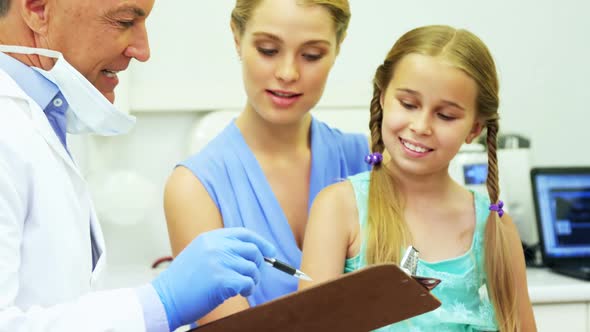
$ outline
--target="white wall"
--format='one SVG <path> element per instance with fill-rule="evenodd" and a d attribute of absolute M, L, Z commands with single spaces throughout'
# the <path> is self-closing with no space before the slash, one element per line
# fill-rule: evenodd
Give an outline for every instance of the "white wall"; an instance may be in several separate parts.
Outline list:
<path fill-rule="evenodd" d="M 590 45 L 587 34 L 590 29 L 590 2 L 582 0 L 528 0 L 514 1 L 432 0 L 410 1 L 376 0 L 351 0 L 353 16 L 348 35 L 320 106 L 327 107 L 356 106 L 362 113 L 370 101 L 372 73 L 395 40 L 408 29 L 419 25 L 441 23 L 471 29 L 487 43 L 496 59 L 501 79 L 501 131 L 522 133 L 532 139 L 532 165 L 589 165 L 590 159 L 583 144 L 590 141 L 587 110 Z M 118 195 L 136 197 L 141 202 L 151 202 L 147 208 L 150 212 L 137 225 L 119 226 L 105 222 L 107 242 L 112 254 L 111 260 L 118 264 L 138 263 L 146 265 L 158 257 L 169 253 L 161 200 L 163 185 L 173 166 L 187 155 L 189 130 L 202 115 L 201 111 L 225 107 L 238 107 L 244 104 L 239 67 L 229 32 L 229 12 L 234 1 L 227 0 L 203 1 L 184 0 L 170 1 L 158 0 L 150 21 L 152 59 L 146 64 L 133 65 L 129 74 L 126 102 L 139 120 L 136 129 L 126 137 L 99 139 L 80 144 L 82 150 L 85 144 L 93 147 L 84 163 L 88 174 L 96 178 L 105 170 L 132 170 L 153 186 L 156 193 L 147 198 L 129 188 Z M 130 203 L 136 210 L 142 204 Z"/>
<path fill-rule="evenodd" d="M 366 79 L 351 83 L 346 90 L 350 96 L 358 88 L 368 100 L 368 86 L 365 82 L 371 79 L 373 70 L 400 34 L 416 26 L 428 24 L 446 24 L 469 29 L 483 39 L 490 49 L 496 60 L 501 82 L 501 129 L 505 132 L 521 132 L 532 139 L 532 156 L 534 165 L 590 165 L 590 156 L 579 149 L 580 144 L 590 141 L 588 106 L 590 67 L 590 40 L 587 35 L 590 30 L 590 2 L 582 0 L 525 0 L 513 1 L 449 0 L 445 1 L 429 0 L 407 1 L 375 0 L 352 0 L 353 14 L 348 40 L 332 78 L 336 77 L 347 70 L 359 71 L 358 78 L 367 73 Z M 355 47 L 352 52 L 347 46 Z M 360 56 L 360 51 L 367 56 Z"/>
<path fill-rule="evenodd" d="M 428 0 L 406 1 L 380 0 L 350 0 L 353 14 L 348 35 L 319 106 L 330 107 L 368 106 L 371 94 L 371 80 L 375 69 L 396 39 L 404 32 L 416 26 L 428 24 L 447 24 L 472 30 L 487 43 L 496 59 L 501 81 L 501 128 L 506 132 L 518 131 L 533 139 L 533 163 L 537 165 L 580 164 L 588 163 L 589 158 L 573 149 L 574 142 L 586 142 L 590 137 L 585 118 L 587 79 L 590 75 L 590 47 L 587 34 L 590 29 L 590 2 L 582 0 L 522 0 L 518 1 Z M 135 111 L 149 111 L 176 110 L 189 111 L 243 106 L 244 101 L 239 64 L 229 28 L 229 16 L 234 0 L 208 1 L 177 0 L 173 1 L 158 1 L 150 21 L 152 57 L 149 63 L 131 67 L 130 108 Z"/>

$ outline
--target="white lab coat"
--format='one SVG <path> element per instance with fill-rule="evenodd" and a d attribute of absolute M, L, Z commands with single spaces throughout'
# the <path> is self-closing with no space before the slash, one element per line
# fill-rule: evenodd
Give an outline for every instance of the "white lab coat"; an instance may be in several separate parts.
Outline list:
<path fill-rule="evenodd" d="M 86 184 L 76 166 L 58 139 L 42 110 L 4 71 L 0 69 L 0 331 L 22 332 L 45 331 L 119 331 L 124 332 L 145 331 L 142 309 L 135 291 L 131 289 L 93 292 L 105 263 L 105 254 L 101 255 L 93 272 L 92 264 L 91 233 L 99 250 L 104 252 L 104 242 Z"/>

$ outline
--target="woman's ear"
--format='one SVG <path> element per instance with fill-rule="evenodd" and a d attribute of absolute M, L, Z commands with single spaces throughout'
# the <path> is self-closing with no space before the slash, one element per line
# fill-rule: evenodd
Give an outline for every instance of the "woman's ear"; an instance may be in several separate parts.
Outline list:
<path fill-rule="evenodd" d="M 241 59 L 241 33 L 237 26 L 235 25 L 233 21 L 231 23 L 230 21 L 230 25 L 233 36 L 235 48 L 239 58 Z"/>
<path fill-rule="evenodd" d="M 52 0 L 21 0 L 15 2 L 20 3 L 21 7 L 21 14 L 24 21 L 31 30 L 40 35 L 46 35 L 48 28 L 48 7 L 49 9 L 48 2 Z"/>
<path fill-rule="evenodd" d="M 473 140 L 480 135 L 483 129 L 483 125 L 481 121 L 476 119 L 471 130 L 467 137 L 466 136 L 465 142 L 468 144 L 472 143 Z"/>

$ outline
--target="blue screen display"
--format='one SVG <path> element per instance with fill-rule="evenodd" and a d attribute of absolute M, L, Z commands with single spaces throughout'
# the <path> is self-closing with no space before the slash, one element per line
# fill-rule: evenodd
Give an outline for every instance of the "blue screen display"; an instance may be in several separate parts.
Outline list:
<path fill-rule="evenodd" d="M 486 183 L 487 173 L 487 164 L 484 163 L 480 164 L 474 164 L 464 165 L 463 168 L 464 181 L 466 185 L 478 185 Z"/>
<path fill-rule="evenodd" d="M 536 198 L 539 206 L 540 228 L 540 234 L 543 238 L 547 255 L 554 257 L 571 257 L 590 256 L 590 174 L 539 174 L 535 177 L 536 187 Z"/>

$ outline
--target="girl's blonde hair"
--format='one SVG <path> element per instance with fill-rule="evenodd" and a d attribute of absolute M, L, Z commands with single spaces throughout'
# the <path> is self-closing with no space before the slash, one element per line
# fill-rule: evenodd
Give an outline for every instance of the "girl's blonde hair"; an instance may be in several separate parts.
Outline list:
<path fill-rule="evenodd" d="M 477 117 L 486 127 L 488 163 L 487 188 L 491 203 L 498 202 L 499 193 L 497 157 L 496 153 L 498 128 L 499 85 L 494 61 L 487 47 L 478 37 L 468 31 L 447 26 L 425 26 L 407 32 L 393 46 L 382 65 L 378 67 L 373 81 L 374 89 L 371 105 L 370 126 L 373 152 L 383 152 L 385 147 L 381 135 L 383 114 L 380 99 L 393 77 L 396 66 L 403 57 L 409 54 L 420 54 L 440 58 L 468 74 L 477 83 L 478 91 L 476 99 Z M 387 262 L 400 263 L 401 249 L 408 245 L 411 235 L 403 218 L 404 200 L 396 184 L 395 176 L 385 167 L 377 166 L 372 169 L 369 195 L 367 264 Z M 515 292 L 512 270 L 509 257 L 506 227 L 499 218 L 496 212 L 489 214 L 485 231 L 485 268 L 490 298 L 494 306 L 500 331 L 515 331 L 519 330 Z"/>
<path fill-rule="evenodd" d="M 298 5 L 302 5 L 306 6 L 317 5 L 321 6 L 327 9 L 331 15 L 334 25 L 338 44 L 340 44 L 344 38 L 348 27 L 351 15 L 350 8 L 348 0 L 297 0 Z M 231 15 L 231 21 L 242 35 L 245 30 L 246 26 L 255 10 L 262 0 L 236 0 L 236 4 Z"/>

